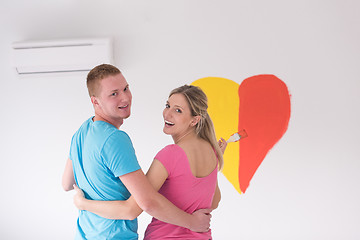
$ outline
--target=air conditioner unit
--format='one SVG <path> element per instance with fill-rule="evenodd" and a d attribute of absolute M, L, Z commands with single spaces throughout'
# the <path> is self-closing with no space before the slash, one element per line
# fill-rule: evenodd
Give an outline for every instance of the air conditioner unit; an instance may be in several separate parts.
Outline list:
<path fill-rule="evenodd" d="M 19 75 L 39 74 L 48 73 L 81 72 L 90 70 L 97 65 L 104 63 L 113 64 L 113 59 L 112 42 L 110 38 L 98 38 L 94 39 L 69 39 L 65 40 L 43 41 L 21 42 L 12 43 L 13 59 L 13 65 Z"/>

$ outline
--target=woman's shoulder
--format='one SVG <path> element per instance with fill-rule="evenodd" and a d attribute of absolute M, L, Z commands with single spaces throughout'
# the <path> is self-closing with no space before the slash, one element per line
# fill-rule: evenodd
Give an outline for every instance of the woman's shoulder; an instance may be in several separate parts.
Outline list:
<path fill-rule="evenodd" d="M 182 149 L 186 152 L 193 152 L 193 151 L 197 152 L 201 152 L 206 151 L 213 148 L 212 147 L 211 144 L 207 141 L 201 138 L 194 139 L 196 140 L 181 143 L 179 146 Z"/>
<path fill-rule="evenodd" d="M 155 159 L 159 161 L 165 166 L 167 166 L 167 168 L 168 172 L 172 172 L 169 170 L 169 166 L 176 166 L 180 160 L 186 157 L 186 154 L 182 148 L 175 144 L 171 144 L 166 146 L 158 152 L 154 158 Z"/>
<path fill-rule="evenodd" d="M 184 151 L 179 145 L 175 144 L 170 144 L 164 147 L 164 148 L 160 150 L 160 152 L 164 152 L 173 153 L 182 152 Z"/>
<path fill-rule="evenodd" d="M 160 158 L 165 159 L 172 159 L 172 160 L 185 157 L 186 155 L 186 153 L 179 145 L 175 144 L 171 144 L 166 146 L 162 149 L 156 154 L 155 159 L 157 159 L 159 160 Z"/>

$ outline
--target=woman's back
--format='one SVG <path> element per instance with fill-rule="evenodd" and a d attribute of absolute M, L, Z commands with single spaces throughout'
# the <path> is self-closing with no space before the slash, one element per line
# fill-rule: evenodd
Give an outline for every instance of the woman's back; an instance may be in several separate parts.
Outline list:
<path fill-rule="evenodd" d="M 213 148 L 208 142 L 200 138 L 196 138 L 179 144 L 179 146 L 183 149 L 186 154 L 192 172 L 194 176 L 200 178 L 205 177 L 211 173 L 217 166 L 218 161 Z"/>

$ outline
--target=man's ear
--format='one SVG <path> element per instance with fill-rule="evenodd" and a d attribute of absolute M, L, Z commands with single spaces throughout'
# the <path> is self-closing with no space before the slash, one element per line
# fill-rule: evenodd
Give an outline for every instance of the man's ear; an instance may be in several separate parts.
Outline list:
<path fill-rule="evenodd" d="M 96 97 L 95 96 L 91 96 L 91 101 L 94 106 L 97 105 L 98 105 L 98 101 Z"/>
<path fill-rule="evenodd" d="M 191 122 L 191 126 L 194 126 L 200 121 L 201 117 L 202 116 L 194 116 L 192 121 Z"/>

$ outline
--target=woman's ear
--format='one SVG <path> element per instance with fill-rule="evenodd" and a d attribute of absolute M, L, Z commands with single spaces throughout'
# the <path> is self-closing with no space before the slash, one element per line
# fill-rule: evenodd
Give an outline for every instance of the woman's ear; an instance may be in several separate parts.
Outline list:
<path fill-rule="evenodd" d="M 194 126 L 200 121 L 201 117 L 202 116 L 194 116 L 192 121 L 191 122 L 191 126 Z"/>

